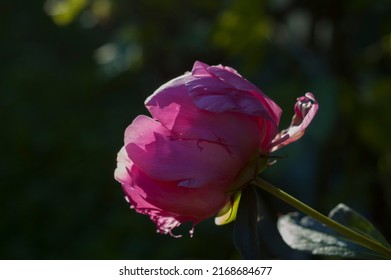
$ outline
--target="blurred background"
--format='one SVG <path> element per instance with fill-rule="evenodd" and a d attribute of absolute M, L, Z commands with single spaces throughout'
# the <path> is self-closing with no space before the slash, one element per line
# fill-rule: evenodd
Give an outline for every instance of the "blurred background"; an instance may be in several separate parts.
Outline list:
<path fill-rule="evenodd" d="M 289 125 L 296 97 L 308 91 L 315 93 L 320 105 L 319 111 L 303 139 L 275 153 L 284 158 L 264 173 L 264 178 L 324 213 L 342 201 L 370 219 L 390 241 L 391 237 L 391 148 L 390 144 L 391 114 L 391 2 L 367 0 L 323 1 L 297 0 L 196 0 L 192 1 L 158 0 L 74 0 L 20 1 L 2 0 L 0 4 L 0 115 L 1 130 L 0 175 L 1 180 L 0 259 L 235 259 L 240 258 L 232 243 L 232 225 L 216 227 L 212 218 L 198 225 L 193 239 L 186 235 L 179 239 L 157 234 L 154 225 L 147 216 L 136 214 L 125 201 L 120 185 L 113 178 L 117 153 L 123 144 L 123 131 L 137 114 L 147 114 L 142 102 L 160 85 L 192 68 L 194 60 L 231 66 L 275 100 L 283 110 L 281 130 Z M 289 249 L 282 241 L 275 228 L 276 217 L 294 209 L 265 194 L 265 221 L 261 233 L 264 259 L 314 258 Z"/>

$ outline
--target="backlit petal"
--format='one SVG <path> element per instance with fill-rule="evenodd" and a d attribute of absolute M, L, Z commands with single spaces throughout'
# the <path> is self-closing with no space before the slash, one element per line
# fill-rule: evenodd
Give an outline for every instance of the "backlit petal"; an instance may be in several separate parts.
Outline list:
<path fill-rule="evenodd" d="M 311 93 L 306 93 L 305 96 L 299 97 L 294 107 L 295 114 L 294 115 L 290 127 L 280 132 L 273 141 L 271 151 L 274 151 L 295 141 L 296 141 L 303 136 L 307 127 L 315 116 L 317 112 L 318 108 L 318 103 L 313 94 Z"/>

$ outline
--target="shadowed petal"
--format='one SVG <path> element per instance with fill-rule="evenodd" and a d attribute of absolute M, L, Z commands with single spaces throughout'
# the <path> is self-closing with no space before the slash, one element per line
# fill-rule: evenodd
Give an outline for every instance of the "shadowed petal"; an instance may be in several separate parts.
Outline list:
<path fill-rule="evenodd" d="M 281 113 L 279 106 L 254 85 L 250 82 L 238 74 L 236 70 L 232 68 L 219 65 L 217 66 L 209 66 L 199 62 L 195 62 L 192 72 L 196 79 L 189 80 L 186 84 L 189 90 L 189 95 L 193 97 L 198 108 L 215 112 L 233 111 L 245 114 L 269 118 L 278 126 Z M 202 68 L 202 75 L 194 75 L 199 72 L 198 68 Z M 213 102 L 214 100 L 218 101 L 215 106 L 207 101 Z M 214 99 L 205 100 L 209 96 L 214 96 Z M 209 78 L 206 74 L 207 70 L 209 73 Z"/>
<path fill-rule="evenodd" d="M 277 123 L 281 111 L 274 113 L 266 101 L 261 99 L 261 97 L 254 93 L 244 90 L 236 88 L 218 79 L 211 77 L 205 77 L 203 78 L 198 78 L 191 80 L 186 83 L 189 92 L 189 96 L 193 98 L 195 105 L 200 109 L 218 113 L 227 112 L 233 112 L 245 114 L 245 115 L 261 117 L 270 119 Z M 274 107 L 279 108 L 276 104 Z"/>
<path fill-rule="evenodd" d="M 178 237 L 173 234 L 172 230 L 184 223 L 191 222 L 194 226 L 199 222 L 216 214 L 223 205 L 227 202 L 229 198 L 224 192 L 224 186 L 213 185 L 213 189 L 209 186 L 202 188 L 183 188 L 178 186 L 172 182 L 167 182 L 156 180 L 148 176 L 128 159 L 126 159 L 126 154 L 122 149 L 118 155 L 119 165 L 125 160 L 126 169 L 116 172 L 116 179 L 121 183 L 126 196 L 127 201 L 131 204 L 131 208 L 139 213 L 149 215 L 156 225 L 159 233 L 168 233 L 173 236 Z M 193 234 L 191 229 L 190 234 Z"/>

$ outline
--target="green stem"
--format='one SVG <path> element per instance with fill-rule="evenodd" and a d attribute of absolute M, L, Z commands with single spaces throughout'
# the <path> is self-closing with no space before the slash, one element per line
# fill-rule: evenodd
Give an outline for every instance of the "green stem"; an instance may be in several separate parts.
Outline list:
<path fill-rule="evenodd" d="M 254 183 L 261 188 L 272 194 L 287 203 L 311 217 L 319 221 L 340 233 L 347 237 L 354 242 L 371 250 L 382 254 L 386 256 L 391 259 L 391 250 L 383 246 L 379 243 L 335 221 L 324 215 L 285 192 L 260 178 L 256 176 Z"/>

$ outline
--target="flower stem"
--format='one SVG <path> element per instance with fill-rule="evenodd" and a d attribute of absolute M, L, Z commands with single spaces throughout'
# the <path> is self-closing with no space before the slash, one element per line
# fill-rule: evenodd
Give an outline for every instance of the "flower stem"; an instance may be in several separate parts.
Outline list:
<path fill-rule="evenodd" d="M 339 223 L 320 213 L 314 209 L 292 196 L 278 188 L 258 177 L 254 181 L 255 185 L 261 188 L 277 197 L 287 203 L 311 217 L 319 221 L 340 233 L 347 237 L 352 241 L 371 250 L 382 254 L 386 256 L 391 259 L 391 250 L 385 247 L 379 243 Z"/>

